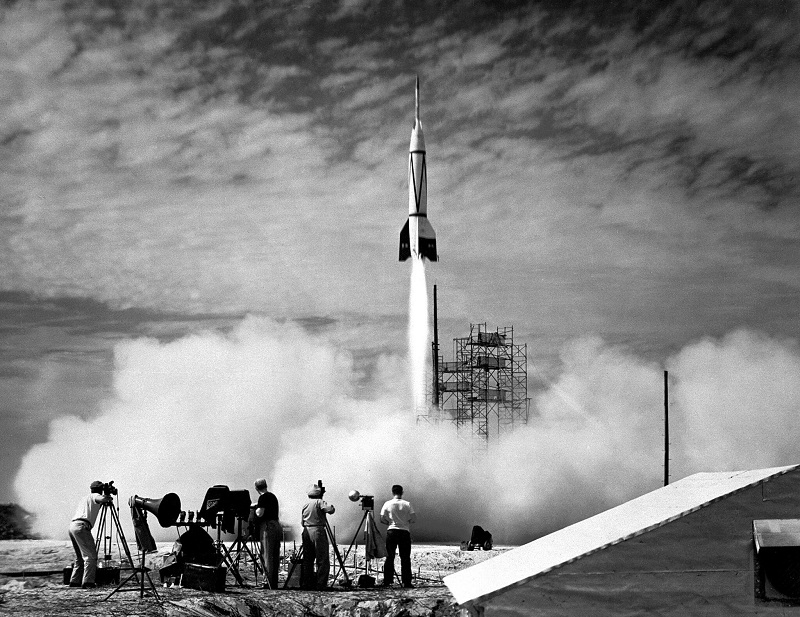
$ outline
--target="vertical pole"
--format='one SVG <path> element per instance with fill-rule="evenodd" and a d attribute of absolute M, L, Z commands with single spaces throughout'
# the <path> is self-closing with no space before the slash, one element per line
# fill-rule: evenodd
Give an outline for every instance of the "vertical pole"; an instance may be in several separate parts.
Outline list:
<path fill-rule="evenodd" d="M 664 486 L 669 485 L 669 406 L 668 383 L 668 371 L 664 370 L 664 434 L 665 438 L 664 451 Z"/>
<path fill-rule="evenodd" d="M 433 312 L 434 332 L 433 355 L 433 404 L 435 409 L 439 410 L 439 392 L 438 388 L 439 372 L 438 360 L 439 354 L 438 329 L 438 312 L 437 289 L 437 285 L 434 283 L 433 290 Z"/>

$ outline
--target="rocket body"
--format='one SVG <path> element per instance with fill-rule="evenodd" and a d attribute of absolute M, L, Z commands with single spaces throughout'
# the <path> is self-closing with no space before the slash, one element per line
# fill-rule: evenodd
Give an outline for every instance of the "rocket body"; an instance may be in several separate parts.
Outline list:
<path fill-rule="evenodd" d="M 417 77 L 416 90 L 415 121 L 411 136 L 409 150 L 408 177 L 409 204 L 408 219 L 401 231 L 400 236 L 399 259 L 404 261 L 410 258 L 423 258 L 433 262 L 438 261 L 438 256 L 436 248 L 436 235 L 427 218 L 427 176 L 426 153 L 424 138 L 421 122 L 419 118 L 419 81 Z"/>

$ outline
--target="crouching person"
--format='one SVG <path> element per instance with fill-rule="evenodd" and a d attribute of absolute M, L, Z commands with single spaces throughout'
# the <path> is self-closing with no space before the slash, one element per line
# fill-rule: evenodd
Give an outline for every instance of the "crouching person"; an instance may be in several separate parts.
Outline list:
<path fill-rule="evenodd" d="M 81 499 L 76 510 L 69 527 L 69 534 L 76 556 L 75 562 L 69 583 L 71 587 L 94 588 L 98 559 L 95 540 L 92 534 L 92 530 L 102 505 L 113 501 L 112 495 L 103 494 L 104 483 L 95 480 L 90 486 L 90 492 L 86 497 Z"/>

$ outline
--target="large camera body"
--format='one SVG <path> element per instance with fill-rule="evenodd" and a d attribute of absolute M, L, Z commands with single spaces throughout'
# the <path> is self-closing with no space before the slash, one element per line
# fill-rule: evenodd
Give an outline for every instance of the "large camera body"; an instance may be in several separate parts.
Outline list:
<path fill-rule="evenodd" d="M 362 495 L 358 490 L 353 490 L 348 494 L 348 498 L 353 502 L 360 501 L 362 509 L 371 511 L 374 510 L 374 495 Z"/>
<path fill-rule="evenodd" d="M 109 482 L 105 483 L 104 482 L 101 488 L 102 493 L 107 496 L 112 496 L 112 495 L 116 496 L 118 493 L 118 489 L 114 485 L 114 480 Z"/>

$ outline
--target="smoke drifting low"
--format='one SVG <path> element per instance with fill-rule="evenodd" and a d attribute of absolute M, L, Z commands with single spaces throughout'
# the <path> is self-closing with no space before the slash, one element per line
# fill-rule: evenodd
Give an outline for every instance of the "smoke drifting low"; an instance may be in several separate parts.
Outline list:
<path fill-rule="evenodd" d="M 658 487 L 662 480 L 663 367 L 592 338 L 576 340 L 562 351 L 562 375 L 535 398 L 530 425 L 492 447 L 486 456 L 474 458 L 468 446 L 456 438 L 453 426 L 416 426 L 410 402 L 407 359 L 391 356 L 381 358 L 367 390 L 382 392 L 377 399 L 357 395 L 364 376 L 348 353 L 324 337 L 266 319 L 248 318 L 230 335 L 207 333 L 167 343 L 142 338 L 117 345 L 114 395 L 90 421 L 67 415 L 51 422 L 48 442 L 34 447 L 26 454 L 14 484 L 22 506 L 36 514 L 38 532 L 62 539 L 76 503 L 93 479 L 115 480 L 123 506 L 129 495 L 159 497 L 168 492 L 179 493 L 185 509 L 198 509 L 207 488 L 215 483 L 252 490 L 253 479 L 264 475 L 281 501 L 282 521 L 297 525 L 307 486 L 321 478 L 337 511 L 331 519 L 340 539 L 350 540 L 362 513 L 346 496 L 351 489 L 376 496 L 378 504 L 388 497 L 391 484 L 402 483 L 419 514 L 415 540 L 466 540 L 474 523 L 491 530 L 497 543 L 521 543 Z M 792 464 L 800 460 L 791 430 L 800 388 L 800 351 L 797 345 L 740 330 L 720 340 L 704 340 L 688 346 L 665 363 L 671 375 L 673 479 L 698 471 Z M 129 532 L 129 519 L 123 511 L 122 520 Z"/>

